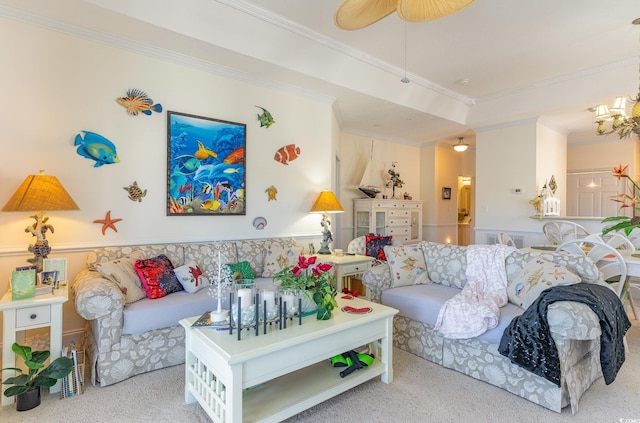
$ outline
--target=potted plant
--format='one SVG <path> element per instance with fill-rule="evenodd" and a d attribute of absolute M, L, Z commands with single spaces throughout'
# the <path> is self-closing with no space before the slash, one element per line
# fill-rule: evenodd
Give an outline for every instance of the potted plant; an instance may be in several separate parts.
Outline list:
<path fill-rule="evenodd" d="M 40 391 L 42 387 L 51 387 L 55 385 L 56 381 L 68 375 L 74 366 L 72 360 L 66 357 L 60 357 L 51 362 L 45 369 L 44 362 L 50 357 L 50 351 L 32 351 L 30 346 L 21 346 L 15 342 L 12 346 L 12 351 L 17 355 L 23 359 L 25 364 L 29 369 L 28 373 L 24 373 L 22 369 L 18 368 L 5 368 L 1 370 L 13 370 L 20 374 L 14 377 L 10 377 L 3 381 L 3 384 L 12 385 L 3 392 L 6 397 L 16 396 L 16 407 L 17 411 L 25 411 L 34 408 L 40 404 Z"/>
<path fill-rule="evenodd" d="M 331 316 L 331 312 L 337 305 L 335 298 L 337 294 L 336 287 L 336 280 L 333 274 L 329 272 L 333 266 L 328 263 L 317 263 L 317 256 L 306 257 L 301 255 L 298 259 L 298 263 L 284 268 L 278 272 L 273 277 L 274 281 L 281 281 L 280 288 L 282 290 L 306 291 L 308 298 L 314 301 L 318 308 L 316 315 L 318 320 L 328 320 Z"/>

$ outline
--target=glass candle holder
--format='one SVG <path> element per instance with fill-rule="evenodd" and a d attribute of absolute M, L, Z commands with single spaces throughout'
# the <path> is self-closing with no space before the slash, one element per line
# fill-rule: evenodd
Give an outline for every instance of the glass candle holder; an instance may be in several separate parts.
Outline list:
<path fill-rule="evenodd" d="M 234 286 L 234 295 L 233 302 L 231 305 L 231 320 L 233 325 L 237 327 L 239 322 L 240 327 L 250 327 L 255 323 L 256 319 L 255 315 L 256 311 L 255 296 L 256 290 L 252 282 L 248 282 L 243 280 L 235 283 Z M 238 310 L 238 305 L 240 305 L 240 310 Z"/>

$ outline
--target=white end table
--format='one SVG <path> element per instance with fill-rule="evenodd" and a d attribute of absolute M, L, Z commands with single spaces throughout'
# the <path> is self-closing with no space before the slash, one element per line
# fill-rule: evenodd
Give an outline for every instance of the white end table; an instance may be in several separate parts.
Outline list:
<path fill-rule="evenodd" d="M 55 290 L 53 294 L 42 294 L 29 299 L 12 301 L 10 290 L 0 299 L 0 309 L 3 313 L 3 337 L 2 368 L 15 367 L 15 354 L 11 348 L 17 337 L 18 332 L 31 329 L 50 327 L 50 361 L 58 357 L 62 349 L 62 325 L 63 319 L 62 306 L 68 299 L 67 286 Z M 1 395 L 1 406 L 8 405 L 14 403 L 14 397 L 8 397 Z M 7 370 L 2 373 L 2 381 L 14 375 L 14 371 Z M 59 382 L 49 389 L 51 393 L 59 392 L 60 388 Z"/>
<path fill-rule="evenodd" d="M 374 259 L 373 257 L 360 255 L 348 255 L 338 256 L 334 254 L 327 255 L 317 254 L 318 260 L 329 263 L 334 265 L 337 284 L 337 289 L 338 293 L 341 293 L 345 285 L 345 278 L 362 274 L 369 270 Z"/>

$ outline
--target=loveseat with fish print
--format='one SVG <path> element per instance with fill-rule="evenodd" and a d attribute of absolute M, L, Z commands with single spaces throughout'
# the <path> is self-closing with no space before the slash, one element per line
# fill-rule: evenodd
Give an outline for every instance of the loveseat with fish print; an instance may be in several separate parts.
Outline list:
<path fill-rule="evenodd" d="M 272 276 L 304 252 L 303 246 L 290 237 L 264 239 L 226 241 L 206 243 L 185 243 L 98 248 L 87 255 L 87 267 L 76 276 L 71 289 L 77 313 L 87 321 L 82 343 L 91 361 L 91 383 L 106 386 L 145 372 L 185 363 L 185 329 L 178 324 L 179 319 L 199 315 L 217 308 L 217 300 L 210 286 L 198 288 L 197 283 L 203 281 L 202 276 L 216 278 L 219 262 L 236 278 L 249 278 L 255 275 L 254 284 L 259 287 L 274 287 Z M 141 276 L 151 280 L 160 266 L 166 267 L 157 286 L 141 284 Z M 177 287 L 172 277 L 165 281 L 166 274 L 174 274 L 183 288 Z M 221 300 L 228 310 L 228 296 Z M 168 260 L 172 269 L 166 270 Z M 170 293 L 157 294 L 163 290 Z"/>
<path fill-rule="evenodd" d="M 556 412 L 570 404 L 572 413 L 577 412 L 581 395 L 603 374 L 600 357 L 602 328 L 598 317 L 587 305 L 575 302 L 560 301 L 550 305 L 547 312 L 548 326 L 559 356 L 559 384 L 555 383 L 513 363 L 499 352 L 503 333 L 515 317 L 523 314 L 526 310 L 510 302 L 499 308 L 499 319 L 497 326 L 477 336 L 454 338 L 445 337 L 435 326 L 444 324 L 439 315 L 445 303 L 463 290 L 468 281 L 467 274 L 468 265 L 467 250 L 472 247 L 449 245 L 424 241 L 414 246 L 385 246 L 386 261 L 374 266 L 362 276 L 370 300 L 398 309 L 399 313 L 394 318 L 394 346 L 438 364 L 499 387 Z M 597 267 L 588 258 L 560 253 L 541 251 L 526 252 L 513 249 L 503 258 L 505 285 L 514 289 L 525 268 L 533 262 L 549 262 L 559 268 L 567 269 L 584 282 L 598 285 L 613 293 L 614 302 L 624 311 L 615 293 L 604 283 Z"/>

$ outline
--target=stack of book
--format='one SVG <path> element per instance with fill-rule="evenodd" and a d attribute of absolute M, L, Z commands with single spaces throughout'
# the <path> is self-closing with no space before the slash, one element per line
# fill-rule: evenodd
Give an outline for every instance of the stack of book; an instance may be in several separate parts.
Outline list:
<path fill-rule="evenodd" d="M 71 373 L 67 376 L 61 379 L 61 387 L 60 394 L 61 398 L 66 398 L 82 394 L 84 385 L 84 350 L 77 350 L 74 342 L 71 342 L 71 347 L 64 346 L 61 355 L 71 358 L 73 362 L 73 367 Z"/>

